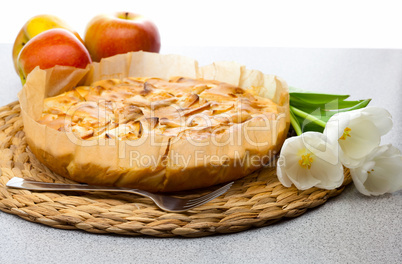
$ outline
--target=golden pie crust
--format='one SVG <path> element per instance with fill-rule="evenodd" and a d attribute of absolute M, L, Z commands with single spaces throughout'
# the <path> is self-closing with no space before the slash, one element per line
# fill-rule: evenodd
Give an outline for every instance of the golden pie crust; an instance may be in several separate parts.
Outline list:
<path fill-rule="evenodd" d="M 97 80 L 95 76 L 99 65 L 95 65 L 88 73 L 84 82 L 54 96 L 44 96 L 40 107 L 36 105 L 31 106 L 36 114 L 29 113 L 30 97 L 36 96 L 28 86 L 38 86 L 42 81 L 46 82 L 44 90 L 49 93 L 49 71 L 36 70 L 35 78 L 29 78 L 20 97 L 25 129 L 29 146 L 38 159 L 53 171 L 72 180 L 89 184 L 117 186 L 143 189 L 153 192 L 169 192 L 201 188 L 238 179 L 247 175 L 261 167 L 271 160 L 279 150 L 286 136 L 289 125 L 288 95 L 286 83 L 277 77 L 258 74 L 269 80 L 269 85 L 275 88 L 273 92 L 266 89 L 266 84 L 254 87 L 252 80 L 245 79 L 242 86 L 228 83 L 225 78 L 204 79 L 199 77 L 209 77 L 208 70 L 202 69 L 204 73 L 189 77 L 178 76 L 167 78 L 165 76 L 108 78 Z M 247 72 L 247 77 L 252 78 L 255 72 Z"/>
<path fill-rule="evenodd" d="M 241 88 L 221 82 L 199 79 L 192 79 L 181 77 L 176 77 L 167 81 L 157 78 L 139 78 L 111 79 L 98 81 L 89 86 L 81 86 L 57 96 L 45 99 L 42 117 L 37 121 L 57 130 L 72 132 L 81 139 L 88 140 L 117 138 L 121 140 L 137 140 L 152 133 L 169 137 L 180 138 L 191 135 L 193 139 L 208 138 L 217 133 L 221 134 L 228 130 L 235 124 L 239 124 L 256 119 L 276 119 L 278 114 L 277 105 L 269 99 L 254 94 Z"/>

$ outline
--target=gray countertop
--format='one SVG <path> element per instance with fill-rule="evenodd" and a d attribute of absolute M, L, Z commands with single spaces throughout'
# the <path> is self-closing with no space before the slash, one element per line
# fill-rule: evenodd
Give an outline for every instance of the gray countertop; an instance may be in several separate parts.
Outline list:
<path fill-rule="evenodd" d="M 166 263 L 402 263 L 402 192 L 375 197 L 367 197 L 359 194 L 352 183 L 340 196 L 331 199 L 325 204 L 298 217 L 269 226 L 233 234 L 191 239 L 176 238 L 130 237 L 111 235 L 99 235 L 77 231 L 55 229 L 36 223 L 32 223 L 15 216 L 0 211 L 0 263 Z M 402 50 L 323 49 L 207 47 L 162 47 L 161 54 L 173 53 L 185 55 L 197 59 L 202 66 L 217 61 L 235 61 L 245 65 L 249 68 L 281 76 L 292 86 L 304 89 L 329 93 L 350 94 L 352 99 L 373 98 L 371 105 L 385 107 L 393 115 L 394 127 L 383 139 L 383 143 L 392 143 L 401 150 L 402 118 L 401 110 L 402 90 Z M 16 95 L 22 86 L 13 68 L 11 57 L 11 44 L 0 44 L 0 105 L 4 105 L 17 99 Z"/>

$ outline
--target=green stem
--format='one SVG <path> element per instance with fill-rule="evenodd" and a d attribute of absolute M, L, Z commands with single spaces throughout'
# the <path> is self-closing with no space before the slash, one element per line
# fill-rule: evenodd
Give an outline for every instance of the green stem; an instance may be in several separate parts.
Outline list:
<path fill-rule="evenodd" d="M 294 114 L 291 110 L 290 112 L 290 121 L 293 128 L 298 136 L 302 134 L 302 131 L 298 122 L 294 115 Z"/>
<path fill-rule="evenodd" d="M 292 106 L 290 106 L 290 109 L 294 114 L 299 116 L 305 119 L 309 120 L 318 125 L 325 128 L 326 124 L 327 123 L 303 111 Z"/>

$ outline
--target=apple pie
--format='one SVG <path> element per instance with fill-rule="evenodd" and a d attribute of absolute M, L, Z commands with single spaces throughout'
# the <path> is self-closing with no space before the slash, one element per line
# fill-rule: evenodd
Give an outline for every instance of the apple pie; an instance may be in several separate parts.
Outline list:
<path fill-rule="evenodd" d="M 211 80 L 174 77 L 167 80 L 159 78 L 130 78 L 100 80 L 86 86 L 80 86 L 56 96 L 45 98 L 42 114 L 37 122 L 59 132 L 64 132 L 80 151 L 75 151 L 57 159 L 38 149 L 34 149 L 39 159 L 55 172 L 73 180 L 90 184 L 120 186 L 144 189 L 155 192 L 179 191 L 205 187 L 241 178 L 259 168 L 271 160 L 282 144 L 287 132 L 287 123 L 283 108 L 268 98 L 260 96 L 252 89 L 244 89 L 227 83 Z M 103 162 L 80 162 L 86 159 L 85 155 L 91 155 Z"/>

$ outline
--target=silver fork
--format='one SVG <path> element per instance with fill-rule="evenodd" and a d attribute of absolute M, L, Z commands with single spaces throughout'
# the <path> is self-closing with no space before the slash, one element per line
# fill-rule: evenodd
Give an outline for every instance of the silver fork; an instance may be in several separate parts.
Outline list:
<path fill-rule="evenodd" d="M 9 187 L 28 190 L 43 191 L 96 191 L 119 192 L 125 192 L 139 195 L 150 198 L 157 206 L 163 210 L 170 212 L 183 212 L 206 203 L 218 197 L 226 192 L 232 186 L 233 182 L 231 182 L 214 191 L 203 196 L 192 199 L 178 198 L 160 194 L 151 193 L 143 190 L 118 187 L 111 187 L 82 184 L 64 184 L 40 182 L 16 177 L 12 177 L 5 186 Z"/>

